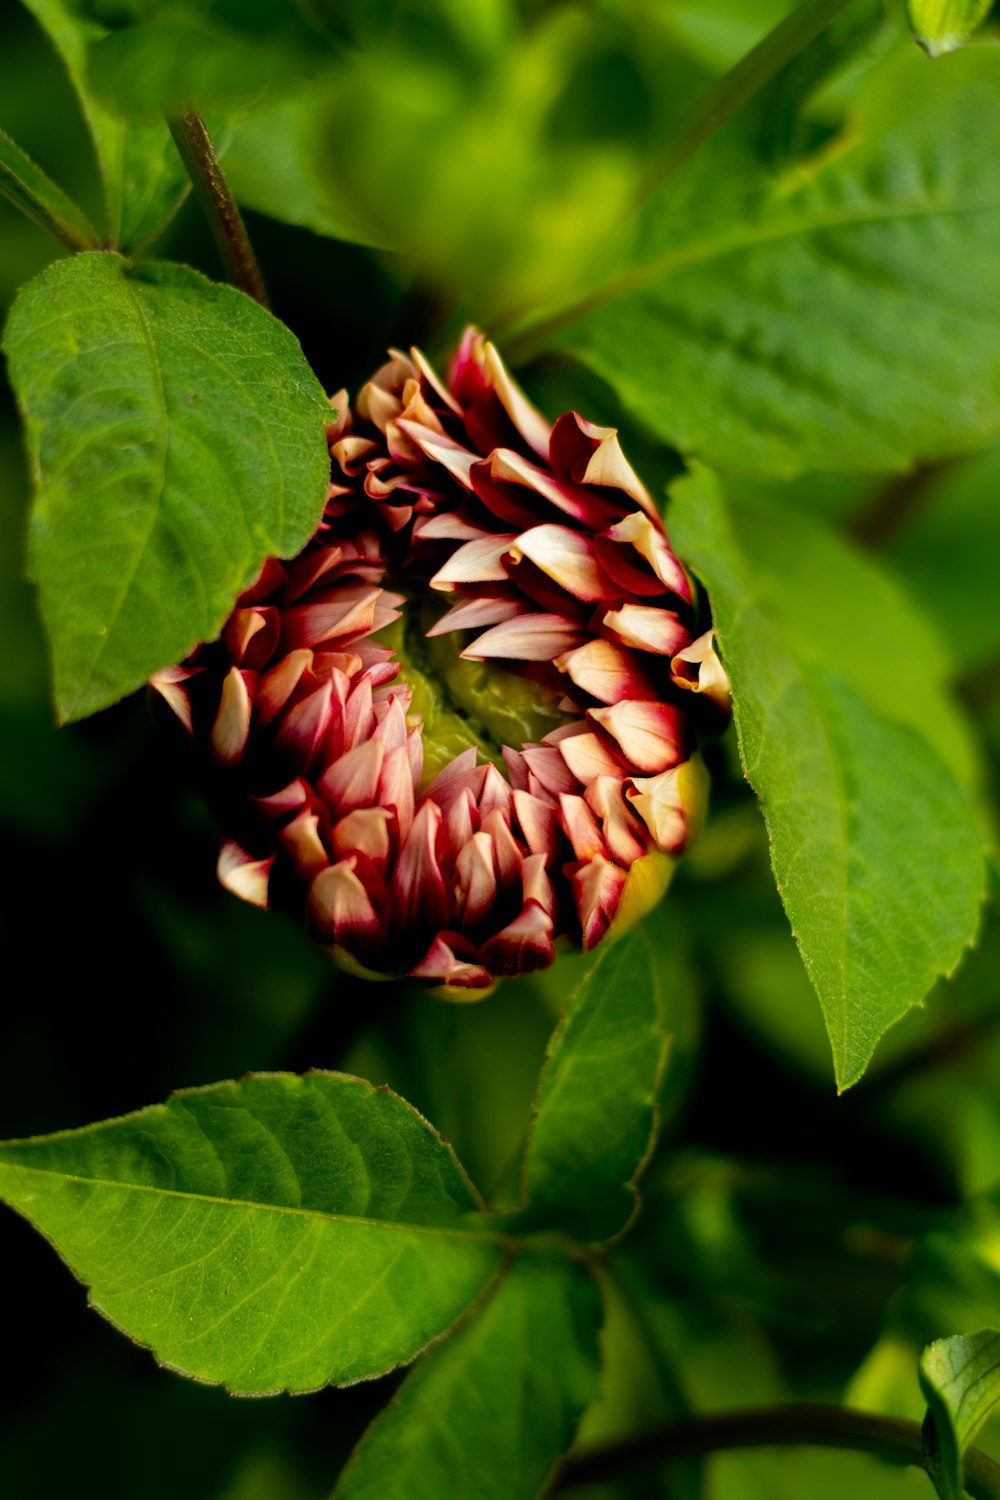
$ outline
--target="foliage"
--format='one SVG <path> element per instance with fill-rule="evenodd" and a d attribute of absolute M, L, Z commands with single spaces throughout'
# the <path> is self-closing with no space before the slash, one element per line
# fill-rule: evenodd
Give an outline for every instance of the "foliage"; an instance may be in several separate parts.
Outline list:
<path fill-rule="evenodd" d="M 0 1185 L 14 1296 L 30 1312 L 0 1450 L 11 1491 L 228 1500 L 475 1496 L 522 1500 L 566 1487 L 602 1500 L 742 1500 L 799 1495 L 996 1494 L 1000 1083 L 993 834 L 1000 711 L 995 575 L 1000 407 L 1000 51 L 989 5 L 871 0 L 554 2 L 24 0 L 0 21 L 0 179 L 8 393 L 2 419 L 0 784 L 13 885 L 0 925 L 15 985 L 0 1057 Z M 664 902 L 629 931 L 466 1007 L 337 972 L 280 918 L 237 906 L 213 886 L 212 828 L 133 693 L 218 632 L 267 559 L 297 554 L 324 514 L 330 392 L 364 381 L 388 343 L 443 355 L 468 319 L 487 328 L 540 408 L 614 425 L 693 577 L 733 692 L 733 729 L 705 722 L 713 809 Z M 714 1452 L 712 1413 L 752 1405 L 761 1442 L 791 1401 L 845 1402 L 829 1441 L 848 1443 L 851 1406 L 872 1414 L 859 1454 Z M 112 1327 L 80 1320 L 81 1296 L 32 1231 L 52 1245 Z M 205 118 L 222 170 L 183 135 L 194 107 Z M 246 1396 L 312 1391 L 309 1402 L 238 1403 L 177 1375 Z M 13 429 L 20 410 L 33 494 L 28 503 Z M 259 305 L 252 241 L 275 309 Z M 927 1470 L 891 1472 L 872 1453 Z"/>

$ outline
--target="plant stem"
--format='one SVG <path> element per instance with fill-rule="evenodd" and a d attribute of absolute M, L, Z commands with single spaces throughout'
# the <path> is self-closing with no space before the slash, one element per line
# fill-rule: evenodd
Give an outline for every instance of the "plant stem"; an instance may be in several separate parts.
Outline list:
<path fill-rule="evenodd" d="M 225 177 L 204 122 L 195 110 L 188 109 L 178 116 L 169 119 L 168 124 L 198 198 L 205 213 L 230 280 L 264 307 L 269 308 L 266 289 L 239 210 Z"/>
<path fill-rule="evenodd" d="M 582 1485 L 609 1481 L 626 1473 L 683 1458 L 702 1457 L 725 1450 L 780 1445 L 800 1445 L 845 1449 L 869 1453 L 897 1465 L 924 1467 L 920 1425 L 914 1422 L 834 1405 L 798 1403 L 760 1408 L 754 1408 L 683 1419 L 565 1461 L 552 1488 L 553 1494 Z M 976 1500 L 1000 1500 L 1000 1466 L 980 1451 L 969 1448 L 964 1455 L 966 1492 Z"/>
<path fill-rule="evenodd" d="M 829 25 L 852 0 L 805 0 L 705 92 L 676 126 L 656 164 L 647 175 L 640 196 L 641 202 L 671 176 L 716 132 L 779 72 Z"/>

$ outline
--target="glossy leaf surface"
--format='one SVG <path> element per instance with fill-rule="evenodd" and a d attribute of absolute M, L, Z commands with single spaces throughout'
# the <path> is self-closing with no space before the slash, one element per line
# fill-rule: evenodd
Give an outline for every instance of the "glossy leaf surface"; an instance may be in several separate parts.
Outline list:
<path fill-rule="evenodd" d="M 722 470 L 767 473 L 891 471 L 927 458 L 973 449 L 1000 430 L 1000 265 L 994 252 L 1000 229 L 1000 56 L 994 47 L 969 48 L 933 68 L 915 51 L 877 74 L 839 139 L 783 176 L 769 175 L 744 136 L 724 133 L 646 209 L 617 278 L 601 288 L 581 317 L 569 313 L 547 343 L 581 359 L 612 385 L 625 405 L 662 438 Z"/>
<path fill-rule="evenodd" d="M 859 1079 L 881 1034 L 924 996 L 938 975 L 952 971 L 976 931 L 983 881 L 981 842 L 968 797 L 935 744 L 942 727 L 922 736 L 914 727 L 922 699 L 901 711 L 895 689 L 868 675 L 853 648 L 838 652 L 836 622 L 847 632 L 857 629 L 874 648 L 893 652 L 891 613 L 862 615 L 866 601 L 844 599 L 832 568 L 826 594 L 819 593 L 802 619 L 785 614 L 775 595 L 781 583 L 756 573 L 752 526 L 745 531 L 728 512 L 717 481 L 704 470 L 678 485 L 669 518 L 672 538 L 708 588 L 720 647 L 733 684 L 735 718 L 745 773 L 757 793 L 768 827 L 775 878 L 805 964 L 821 1002 L 841 1088 Z M 807 548 L 825 549 L 825 531 L 801 526 L 798 543 L 804 575 L 821 588 L 822 569 L 807 562 Z"/>
<path fill-rule="evenodd" d="M 104 183 L 108 239 L 113 247 L 130 251 L 145 244 L 165 225 L 189 190 L 189 182 L 165 124 L 161 120 L 137 124 L 120 119 L 94 92 L 89 79 L 89 50 L 107 34 L 104 26 L 75 10 L 66 0 L 23 0 L 49 36 L 64 61 L 92 135 Z"/>
<path fill-rule="evenodd" d="M 404 1495 L 409 1500 L 535 1500 L 559 1460 L 570 1448 L 582 1413 L 598 1393 L 598 1333 L 602 1314 L 597 1287 L 579 1266 L 524 1255 L 519 1258 L 483 1310 L 424 1358 L 365 1436 L 336 1491 L 336 1500 L 374 1500 L 375 1496 Z"/>
<path fill-rule="evenodd" d="M 305 544 L 323 513 L 329 466 L 323 423 L 330 410 L 296 340 L 283 325 L 242 294 L 180 266 L 147 264 L 132 271 L 119 256 L 94 252 L 54 264 L 20 292 L 3 339 L 12 381 L 27 420 L 29 452 L 37 488 L 31 543 L 31 565 L 52 647 L 56 703 L 62 719 L 78 718 L 111 704 L 218 632 L 241 589 L 251 583 L 268 555 L 290 556 Z"/>
<path fill-rule="evenodd" d="M 526 1223 L 558 1226 L 587 1241 L 606 1240 L 621 1232 L 635 1211 L 638 1199 L 635 1183 L 654 1139 L 657 1114 L 656 1095 L 667 1044 L 648 943 L 640 933 L 631 933 L 602 949 L 573 996 L 550 1043 L 536 1101 L 523 1170 Z"/>
<path fill-rule="evenodd" d="M 935 1341 L 924 1350 L 920 1362 L 920 1383 L 929 1406 L 924 1428 L 924 1441 L 929 1471 L 942 1500 L 963 1500 L 963 1455 L 1000 1399 L 1000 1330 L 985 1329 L 975 1333 L 958 1335 Z"/>
<path fill-rule="evenodd" d="M 465 1220 L 481 1206 L 452 1152 L 414 1110 L 396 1095 L 346 1075 L 315 1073 L 302 1077 L 274 1074 L 174 1095 L 167 1104 L 89 1128 L 0 1146 L 0 1195 L 47 1237 L 90 1291 L 94 1306 L 166 1365 L 236 1392 L 262 1394 L 370 1379 L 410 1360 L 482 1295 L 502 1266 L 504 1250 L 498 1237 L 479 1232 Z"/>

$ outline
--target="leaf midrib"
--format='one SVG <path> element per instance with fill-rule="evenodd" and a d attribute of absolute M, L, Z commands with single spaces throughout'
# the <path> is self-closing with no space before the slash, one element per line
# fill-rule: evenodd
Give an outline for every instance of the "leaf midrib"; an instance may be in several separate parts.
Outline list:
<path fill-rule="evenodd" d="M 323 1210 L 264 1203 L 252 1199 L 228 1198 L 100 1177 L 89 1177 L 0 1158 L 0 1174 L 6 1168 L 16 1175 L 26 1172 L 33 1172 L 66 1182 L 170 1198 L 186 1203 L 202 1203 L 229 1208 L 245 1207 L 259 1212 L 404 1232 L 412 1232 L 423 1235 L 463 1239 L 508 1248 L 511 1239 L 497 1231 L 475 1230 L 451 1226 L 436 1226 L 355 1215 L 333 1213 Z M 483 1212 L 474 1208 L 469 1213 Z"/>

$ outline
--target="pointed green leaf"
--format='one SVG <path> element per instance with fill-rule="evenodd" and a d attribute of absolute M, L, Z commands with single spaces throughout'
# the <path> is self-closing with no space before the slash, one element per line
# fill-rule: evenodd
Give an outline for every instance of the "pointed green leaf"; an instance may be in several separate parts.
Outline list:
<path fill-rule="evenodd" d="M 0 1195 L 48 1238 L 89 1290 L 96 1308 L 168 1366 L 239 1393 L 298 1391 L 372 1378 L 410 1360 L 485 1292 L 503 1264 L 503 1243 L 466 1220 L 482 1206 L 452 1152 L 405 1100 L 346 1074 L 314 1073 L 301 1077 L 273 1074 L 177 1094 L 166 1104 L 80 1130 L 0 1145 Z"/>
<path fill-rule="evenodd" d="M 968 1335 L 958 1335 L 934 1341 L 922 1353 L 919 1369 L 920 1384 L 929 1405 L 924 1427 L 924 1443 L 929 1472 L 942 1500 L 963 1500 L 963 1455 L 1000 1399 L 1000 1330 L 985 1329 Z"/>
<path fill-rule="evenodd" d="M 521 1256 L 487 1305 L 417 1366 L 362 1440 L 336 1489 L 336 1500 L 376 1500 L 389 1495 L 421 1500 L 532 1500 L 544 1490 L 559 1459 L 569 1451 L 582 1413 L 598 1393 L 600 1298 L 589 1276 L 575 1264 Z"/>
<path fill-rule="evenodd" d="M 916 39 L 932 58 L 937 58 L 965 45 L 990 12 L 994 0 L 907 0 L 908 18 Z"/>
<path fill-rule="evenodd" d="M 63 720 L 81 717 L 109 705 L 219 631 L 238 593 L 252 581 L 268 555 L 291 556 L 305 544 L 320 520 L 328 487 L 329 461 L 323 428 L 330 409 L 291 332 L 242 293 L 213 283 L 185 267 L 148 264 L 131 271 L 122 257 L 90 252 L 52 265 L 20 292 L 3 338 L 11 379 L 24 412 L 37 493 L 32 524 L 31 563 L 53 652 L 56 703 Z"/>
<path fill-rule="evenodd" d="M 783 604 L 781 575 L 772 567 L 756 567 L 761 534 L 728 512 L 715 477 L 701 470 L 677 485 L 669 520 L 673 541 L 707 586 L 721 651 L 732 681 L 735 719 L 745 773 L 759 798 L 768 827 L 775 880 L 827 1022 L 838 1084 L 845 1088 L 859 1079 L 881 1034 L 924 996 L 938 975 L 952 971 L 976 931 L 984 878 L 981 841 L 971 804 L 952 767 L 963 764 L 964 741 L 953 742 L 946 724 L 920 724 L 939 704 L 940 685 L 916 696 L 914 663 L 905 669 L 904 690 L 875 664 L 906 660 L 905 642 L 894 636 L 893 612 L 874 589 L 844 596 L 842 548 L 823 527 L 781 518 L 795 539 L 796 567 L 815 592 L 809 607 L 788 610 Z M 824 584 L 823 557 L 831 564 Z"/>
<path fill-rule="evenodd" d="M 973 450 L 1000 431 L 1000 256 L 1000 51 L 973 46 L 933 67 L 915 51 L 879 71 L 838 139 L 810 161 L 777 178 L 764 170 L 745 130 L 726 130 L 645 210 L 619 276 L 600 288 L 589 305 L 561 315 L 546 343 L 579 358 L 611 384 L 627 408 L 672 444 L 721 470 L 773 474 L 886 471 L 907 468 L 914 460 Z"/>
<path fill-rule="evenodd" d="M 668 1045 L 647 940 L 635 931 L 601 949 L 591 969 L 573 995 L 552 1038 L 541 1077 L 523 1167 L 524 1225 L 556 1227 L 587 1241 L 607 1240 L 622 1232 L 636 1211 L 638 1195 L 635 1185 L 654 1142 L 658 1110 L 655 1099 Z"/>
<path fill-rule="evenodd" d="M 93 138 L 104 183 L 109 244 L 118 249 L 133 250 L 150 241 L 170 219 L 189 190 L 189 180 L 164 122 L 129 123 L 111 112 L 95 94 L 89 82 L 89 53 L 92 45 L 108 35 L 105 27 L 79 13 L 65 0 L 24 0 L 25 4 L 49 36 L 65 64 Z"/>
<path fill-rule="evenodd" d="M 6 133 L 0 130 L 0 192 L 40 226 L 72 250 L 93 249 L 99 244 L 98 236 L 80 209 L 21 149 Z"/>

